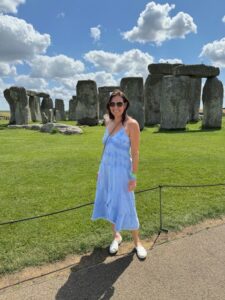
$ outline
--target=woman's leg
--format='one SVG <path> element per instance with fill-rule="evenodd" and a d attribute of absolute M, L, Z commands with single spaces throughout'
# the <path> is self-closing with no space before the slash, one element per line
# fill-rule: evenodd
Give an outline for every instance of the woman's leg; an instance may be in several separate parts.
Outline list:
<path fill-rule="evenodd" d="M 122 240 L 120 239 L 122 238 L 120 232 L 116 231 L 115 228 L 115 224 L 112 224 L 112 228 L 113 234 L 114 239 L 118 240 Z"/>
<path fill-rule="evenodd" d="M 140 240 L 139 235 L 139 231 L 137 230 L 133 230 L 132 233 L 133 239 L 135 246 L 138 258 L 142 260 L 144 260 L 145 259 L 147 255 L 147 251 L 146 250 L 143 246 Z"/>
<path fill-rule="evenodd" d="M 132 235 L 135 246 L 136 247 L 142 244 L 141 243 L 139 236 L 139 230 L 132 230 Z"/>

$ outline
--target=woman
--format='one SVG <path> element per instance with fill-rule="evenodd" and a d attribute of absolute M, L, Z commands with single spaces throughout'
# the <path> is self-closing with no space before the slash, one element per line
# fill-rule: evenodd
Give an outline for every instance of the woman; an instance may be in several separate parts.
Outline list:
<path fill-rule="evenodd" d="M 139 226 L 139 221 L 137 215 L 135 203 L 134 192 L 133 192 L 136 187 L 136 174 L 138 169 L 139 155 L 139 145 L 140 129 L 137 121 L 128 116 L 126 112 L 129 106 L 129 102 L 122 91 L 116 89 L 111 95 L 108 102 L 107 107 L 109 117 L 106 121 L 106 130 L 103 138 L 104 148 L 98 175 L 96 194 L 92 221 L 100 218 L 105 219 L 112 223 L 113 237 L 114 237 L 109 249 L 110 254 L 116 254 L 118 250 L 119 246 L 122 241 L 121 230 L 131 230 L 137 255 L 139 259 L 146 259 L 147 252 L 141 243 L 138 230 Z"/>

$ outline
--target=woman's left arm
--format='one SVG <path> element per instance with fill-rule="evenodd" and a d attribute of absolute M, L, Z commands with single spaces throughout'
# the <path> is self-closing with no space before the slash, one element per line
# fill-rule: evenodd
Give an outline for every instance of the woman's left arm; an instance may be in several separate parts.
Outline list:
<path fill-rule="evenodd" d="M 138 169 L 139 159 L 139 152 L 140 134 L 140 130 L 139 125 L 137 121 L 134 121 L 130 123 L 129 129 L 131 145 L 131 149 L 132 165 L 132 171 L 133 173 L 137 173 Z"/>
<path fill-rule="evenodd" d="M 139 157 L 139 152 L 140 134 L 140 130 L 139 125 L 137 121 L 132 121 L 129 125 L 129 133 L 131 144 L 131 148 L 132 166 L 132 177 L 134 174 L 134 178 L 131 178 L 130 182 L 129 180 L 129 188 L 128 186 L 129 191 L 131 191 L 135 189 L 136 185 L 136 179 L 135 179 L 137 171 L 138 171 Z"/>

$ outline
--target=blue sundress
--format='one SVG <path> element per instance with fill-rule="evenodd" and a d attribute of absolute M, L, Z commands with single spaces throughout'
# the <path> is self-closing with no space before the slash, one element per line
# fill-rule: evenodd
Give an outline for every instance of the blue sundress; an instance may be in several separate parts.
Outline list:
<path fill-rule="evenodd" d="M 135 230 L 139 228 L 139 222 L 136 210 L 134 191 L 130 192 L 128 190 L 128 183 L 130 179 L 130 174 L 132 167 L 132 162 L 130 154 L 130 140 L 123 126 L 114 134 L 109 136 L 108 128 L 106 128 L 103 140 L 103 144 L 106 144 L 100 165 L 95 198 L 92 220 L 100 219 L 105 219 L 114 224 L 115 224 L 115 231 L 126 230 Z"/>

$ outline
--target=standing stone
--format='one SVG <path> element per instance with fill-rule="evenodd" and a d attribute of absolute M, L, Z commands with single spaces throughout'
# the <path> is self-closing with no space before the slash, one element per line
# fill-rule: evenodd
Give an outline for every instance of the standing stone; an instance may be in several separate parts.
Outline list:
<path fill-rule="evenodd" d="M 66 119 L 66 117 L 64 105 L 64 101 L 61 99 L 55 99 L 55 118 L 56 122 L 59 121 L 65 121 Z"/>
<path fill-rule="evenodd" d="M 202 79 L 200 78 L 190 77 L 190 90 L 189 109 L 189 117 L 188 121 L 191 122 L 195 122 L 199 121 L 199 114 L 201 95 L 201 89 Z"/>
<path fill-rule="evenodd" d="M 72 98 L 69 102 L 69 113 L 68 120 L 72 121 L 76 121 L 76 111 L 77 101 L 76 96 L 72 96 Z"/>
<path fill-rule="evenodd" d="M 53 122 L 54 120 L 54 114 L 53 103 L 52 99 L 48 96 L 49 97 L 44 97 L 41 103 L 41 111 L 42 123 L 44 124 L 49 122 Z"/>
<path fill-rule="evenodd" d="M 28 90 L 26 91 L 28 98 L 29 96 L 29 105 L 31 114 L 31 118 L 32 122 L 40 122 L 41 120 L 40 103 L 40 98 L 35 91 Z"/>
<path fill-rule="evenodd" d="M 177 77 L 169 75 L 163 77 L 163 84 L 162 95 L 160 105 L 160 115 L 161 113 L 160 129 L 172 130 L 175 129 L 185 129 L 188 118 L 189 112 L 189 107 L 188 103 L 190 98 L 190 77 L 186 76 L 179 76 Z"/>
<path fill-rule="evenodd" d="M 222 82 L 215 77 L 216 78 L 209 78 L 207 79 L 203 88 L 203 93 L 202 97 L 203 103 L 203 116 L 202 127 L 205 128 L 221 128 L 222 124 L 222 116 L 223 94 L 223 86 Z"/>
<path fill-rule="evenodd" d="M 128 110 L 128 114 L 135 119 L 136 119 L 139 124 L 141 131 L 144 127 L 145 122 L 144 103 L 144 95 L 143 78 L 141 77 L 127 77 L 122 79 L 120 83 L 121 90 L 124 92 L 128 99 L 130 103 L 130 106 Z"/>
<path fill-rule="evenodd" d="M 92 126 L 98 124 L 98 99 L 97 86 L 95 81 L 91 80 L 79 80 L 76 87 L 77 100 L 76 115 L 77 120 L 80 125 L 88 125 Z"/>
<path fill-rule="evenodd" d="M 26 125 L 31 119 L 29 104 L 29 103 L 25 88 L 21 87 L 11 87 L 8 89 L 4 90 L 4 96 L 8 103 L 9 103 L 10 111 L 10 119 L 9 124 Z"/>
<path fill-rule="evenodd" d="M 152 75 L 148 75 L 148 76 L 145 82 L 144 91 L 145 112 L 145 125 L 149 126 L 157 124 L 161 123 L 160 122 L 160 100 L 162 96 L 162 89 L 163 75 L 161 74 L 156 74 Z"/>
<path fill-rule="evenodd" d="M 120 89 L 120 87 L 116 86 L 103 86 L 105 87 L 100 87 L 98 88 L 99 96 L 99 119 L 103 119 L 104 114 L 108 112 L 107 111 L 106 106 L 110 96 L 110 93 L 114 91 L 116 89 Z"/>

